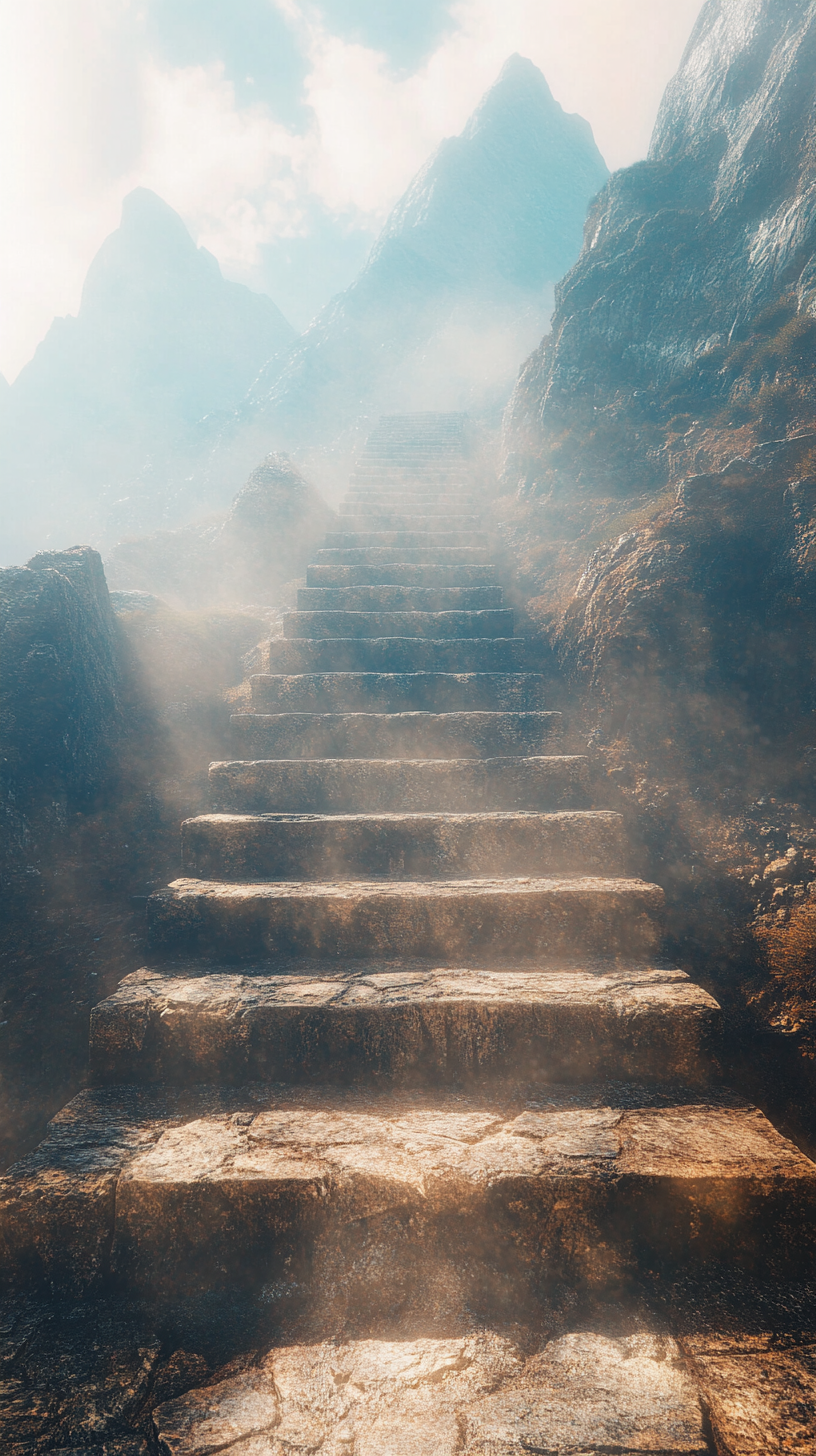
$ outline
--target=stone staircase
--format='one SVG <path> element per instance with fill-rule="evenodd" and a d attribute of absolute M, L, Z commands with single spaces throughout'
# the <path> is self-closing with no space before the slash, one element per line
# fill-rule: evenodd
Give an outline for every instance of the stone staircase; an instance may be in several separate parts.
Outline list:
<path fill-rule="evenodd" d="M 659 958 L 662 891 L 630 875 L 620 816 L 593 806 L 589 761 L 561 748 L 561 722 L 504 605 L 469 484 L 465 419 L 430 415 L 384 419 L 357 464 L 338 530 L 328 537 L 270 654 L 270 671 L 252 678 L 253 709 L 233 718 L 234 759 L 210 766 L 213 810 L 182 825 L 183 876 L 149 901 L 153 959 L 92 1013 L 91 1085 L 54 1118 L 44 1144 L 8 1172 L 2 1186 L 2 1252 L 12 1284 L 90 1298 L 108 1290 L 158 1306 L 214 1298 L 261 1300 L 279 1321 L 307 1319 L 309 1345 L 280 1347 L 246 1373 L 165 1404 L 156 1415 L 156 1439 L 177 1456 L 231 1449 L 239 1456 L 276 1456 L 295 1450 L 382 1456 L 537 1451 L 711 1451 L 697 1384 L 671 1336 L 646 1329 L 619 1338 L 572 1331 L 546 1342 L 558 1298 L 624 1301 L 641 1280 L 716 1279 L 718 1269 L 784 1278 L 813 1257 L 816 1168 L 754 1108 L 718 1084 L 719 1010 L 713 998 Z"/>

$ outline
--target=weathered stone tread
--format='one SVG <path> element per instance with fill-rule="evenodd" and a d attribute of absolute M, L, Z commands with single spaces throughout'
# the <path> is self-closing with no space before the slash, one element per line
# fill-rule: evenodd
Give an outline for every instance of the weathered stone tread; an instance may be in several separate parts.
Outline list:
<path fill-rule="evenodd" d="M 514 630 L 514 612 L 508 609 L 412 611 L 350 611 L 337 609 L 328 611 L 291 611 L 283 619 L 283 635 L 289 638 L 415 637 L 446 638 L 512 637 Z"/>
<path fill-rule="evenodd" d="M 214 762 L 208 770 L 213 807 L 220 812 L 296 812 L 347 813 L 364 808 L 370 812 L 462 812 L 577 809 L 589 806 L 589 761 L 587 757 L 562 755 L 548 757 L 420 760 L 394 759 L 269 759 Z"/>
<path fill-rule="evenodd" d="M 512 812 L 388 814 L 209 814 L 182 823 L 182 866 L 184 875 L 203 879 L 240 881 L 317 879 L 321 880 L 386 878 L 396 882 L 438 878 L 459 879 L 522 875 L 534 868 L 536 875 L 621 875 L 626 870 L 627 848 L 622 817 L 607 810 L 550 813 Z"/>
<path fill-rule="evenodd" d="M 259 1080 L 361 1082 L 382 1079 L 416 1085 L 514 1075 L 550 1082 L 608 1077 L 695 1082 L 708 1079 L 715 1068 L 721 1016 L 715 1001 L 677 969 L 603 964 L 524 969 L 437 968 L 396 963 L 304 974 L 301 967 L 284 975 L 273 963 L 261 971 L 241 974 L 205 966 L 136 971 L 92 1011 L 90 1046 L 91 1073 L 99 1082 L 239 1083 Z"/>
<path fill-rule="evenodd" d="M 681 1344 L 702 1391 L 718 1450 L 736 1456 L 812 1456 L 816 1453 L 816 1330 L 809 1333 L 783 1334 L 754 1334 L 726 1331 L 720 1334 L 682 1337 Z"/>
<path fill-rule="evenodd" d="M 53 1120 L 46 1141 L 0 1180 L 0 1212 L 5 1263 L 34 1277 L 88 1283 L 104 1274 L 110 1257 L 119 1280 L 169 1296 L 177 1289 L 261 1283 L 310 1239 L 318 1263 L 341 1256 L 363 1301 L 382 1283 L 380 1262 L 353 1270 L 350 1226 L 375 1218 L 381 1259 L 430 1239 L 437 1248 L 450 1218 L 467 1233 L 450 1255 L 466 1284 L 489 1259 L 509 1264 L 513 1289 L 555 1270 L 598 1284 L 613 1283 L 642 1259 L 678 1261 L 687 1270 L 717 1258 L 752 1269 L 791 1260 L 802 1270 L 812 1266 L 816 1236 L 816 1166 L 772 1128 L 763 1114 L 736 1098 L 626 1085 L 502 1090 L 489 1094 L 391 1092 L 255 1084 L 252 1088 L 149 1092 L 124 1088 L 82 1093 Z"/>
<path fill-rule="evenodd" d="M 231 717 L 231 730 L 236 746 L 245 748 L 246 758 L 450 759 L 540 756 L 560 733 L 563 720 L 559 712 L 533 711 L 524 712 L 474 711 L 435 713 L 423 711 L 392 713 L 237 713 Z"/>
<path fill-rule="evenodd" d="M 376 673 L 338 671 L 312 674 L 254 674 L 251 679 L 253 709 L 263 712 L 375 712 L 428 711 L 436 712 L 487 711 L 539 711 L 546 708 L 547 680 L 540 674 L 503 672 L 453 673 L 434 672 Z"/>
<path fill-rule="evenodd" d="M 239 1456 L 298 1450 L 353 1452 L 353 1456 L 493 1456 L 519 1452 L 574 1453 L 659 1453 L 663 1456 L 706 1456 L 709 1450 L 698 1391 L 674 1339 L 647 1331 L 615 1337 L 582 1330 L 535 1342 L 533 1353 L 504 1333 L 481 1329 L 445 1339 L 363 1340 L 269 1350 L 255 1368 L 161 1406 L 154 1417 L 159 1436 L 173 1456 L 203 1456 L 227 1444 Z"/>
<path fill-rule="evenodd" d="M 269 643 L 269 672 L 286 674 L 349 672 L 396 673 L 431 672 L 454 673 L 502 673 L 523 671 L 529 664 L 531 653 L 529 638 L 495 637 L 440 639 L 420 637 L 373 637 L 350 638 L 276 638 Z"/>
<path fill-rule="evenodd" d="M 458 958 L 477 954 L 505 960 L 509 944 L 516 959 L 569 954 L 650 956 L 657 947 L 664 892 L 637 879 L 555 878 L 403 882 L 363 881 L 234 884 L 181 878 L 149 898 L 148 917 L 154 945 L 236 960 L 269 955 L 366 956 Z"/>

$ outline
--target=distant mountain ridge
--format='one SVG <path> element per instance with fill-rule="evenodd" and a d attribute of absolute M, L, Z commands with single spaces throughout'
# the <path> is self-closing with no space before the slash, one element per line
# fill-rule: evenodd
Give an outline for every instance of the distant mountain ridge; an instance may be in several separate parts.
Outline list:
<path fill-rule="evenodd" d="M 564 113 L 537 67 L 518 55 L 512 57 L 459 136 L 443 142 L 396 205 L 357 280 L 322 312 L 289 353 L 282 369 L 268 365 L 251 393 L 250 407 L 278 439 L 287 444 L 329 440 L 361 414 L 376 414 L 390 409 L 471 408 L 506 399 L 521 358 L 540 336 L 552 307 L 552 285 L 580 251 L 587 205 L 609 177 L 587 121 Z"/>
<path fill-rule="evenodd" d="M 123 200 L 121 226 L 105 240 L 89 267 L 77 317 L 56 318 L 30 362 L 3 396 L 3 428 L 0 444 L 4 475 L 16 494 L 6 507 L 3 534 L 12 533 L 20 481 L 26 482 L 27 494 L 18 531 L 21 558 L 33 548 L 81 531 L 96 536 L 105 529 L 110 496 L 128 496 L 130 482 L 141 479 L 147 461 L 160 476 L 167 459 L 187 450 L 192 430 L 203 416 L 234 409 L 265 362 L 292 343 L 296 333 L 270 298 L 223 278 L 217 261 L 205 248 L 197 248 L 180 216 L 153 192 L 140 187 Z"/>

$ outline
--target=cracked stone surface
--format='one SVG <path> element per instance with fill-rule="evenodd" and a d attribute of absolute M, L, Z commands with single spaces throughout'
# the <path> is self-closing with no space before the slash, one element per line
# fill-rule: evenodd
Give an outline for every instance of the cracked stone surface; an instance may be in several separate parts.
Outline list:
<path fill-rule="evenodd" d="M 162 1446 L 172 1456 L 206 1456 L 219 1440 L 239 1456 L 283 1456 L 284 1451 L 305 1450 L 352 1456 L 492 1456 L 497 1453 L 618 1451 L 704 1456 L 709 1450 L 697 1391 L 676 1342 L 664 1336 L 641 1334 L 617 1339 L 579 1331 L 548 1342 L 529 1358 L 507 1337 L 483 1331 L 465 1338 L 404 1341 L 373 1340 L 271 1351 L 258 1369 L 160 1407 L 153 1416 Z"/>
<path fill-rule="evenodd" d="M 93 1009 L 91 1028 L 91 1068 L 98 1081 L 226 1082 L 237 1085 L 265 1078 L 298 1082 L 316 1080 L 433 1082 L 513 1074 L 548 1081 L 609 1076 L 698 1082 L 712 1075 L 721 1018 L 717 1003 L 681 972 L 670 968 L 606 963 L 519 970 L 437 968 L 399 964 L 368 968 L 357 962 L 357 968 L 313 974 L 242 974 L 223 969 L 204 975 L 200 963 L 189 974 L 143 970 L 126 978 L 116 993 Z"/>

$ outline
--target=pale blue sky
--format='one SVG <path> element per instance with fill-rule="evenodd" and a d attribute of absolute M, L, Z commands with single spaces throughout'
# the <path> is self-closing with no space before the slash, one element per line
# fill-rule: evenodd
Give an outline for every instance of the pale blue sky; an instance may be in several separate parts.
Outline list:
<path fill-rule="evenodd" d="M 622 166 L 644 155 L 663 88 L 678 63 L 702 0 L 69 0 L 0 0 L 0 348 L 0 370 L 13 378 L 57 315 L 76 311 L 86 267 L 106 235 L 117 225 L 123 196 L 136 185 L 149 186 L 180 212 L 194 236 L 217 256 L 226 275 L 270 294 L 298 328 L 354 276 L 392 204 L 442 137 L 456 133 L 513 51 L 529 56 L 543 71 L 561 105 L 588 118 L 610 167 Z"/>

